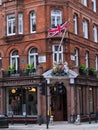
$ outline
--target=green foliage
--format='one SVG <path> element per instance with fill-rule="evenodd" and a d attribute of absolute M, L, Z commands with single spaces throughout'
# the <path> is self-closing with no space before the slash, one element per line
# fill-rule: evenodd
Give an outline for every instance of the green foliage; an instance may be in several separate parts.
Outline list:
<path fill-rule="evenodd" d="M 15 73 L 15 66 L 13 64 L 12 66 L 8 66 L 8 73 L 13 74 Z"/>
<path fill-rule="evenodd" d="M 87 72 L 86 66 L 83 64 L 81 64 L 79 68 L 79 73 L 82 74 L 86 74 Z"/>
<path fill-rule="evenodd" d="M 97 73 L 96 69 L 93 67 L 92 66 L 89 70 L 89 75 L 96 75 Z"/>
<path fill-rule="evenodd" d="M 34 72 L 34 64 L 27 64 L 26 69 L 25 67 L 24 73 L 26 73 L 26 74 Z"/>

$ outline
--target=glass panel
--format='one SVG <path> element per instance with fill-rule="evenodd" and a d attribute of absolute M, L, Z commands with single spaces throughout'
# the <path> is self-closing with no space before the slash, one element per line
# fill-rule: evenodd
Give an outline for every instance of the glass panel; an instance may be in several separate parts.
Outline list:
<path fill-rule="evenodd" d="M 13 116 L 11 115 L 18 116 L 16 115 L 20 116 L 18 115 L 23 116 L 30 115 L 34 116 L 32 115 L 37 115 L 37 95 L 36 88 L 32 88 L 28 87 L 26 88 L 9 88 L 8 91 L 8 111 L 7 109 L 8 113 L 8 116 Z"/>

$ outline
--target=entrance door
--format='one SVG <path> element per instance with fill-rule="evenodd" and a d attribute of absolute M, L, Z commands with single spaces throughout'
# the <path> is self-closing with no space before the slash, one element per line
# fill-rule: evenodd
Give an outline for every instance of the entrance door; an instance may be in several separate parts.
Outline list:
<path fill-rule="evenodd" d="M 64 86 L 65 91 L 64 94 L 57 95 L 51 98 L 51 110 L 53 117 L 54 115 L 54 120 L 57 121 L 67 121 L 67 101 L 66 90 Z"/>

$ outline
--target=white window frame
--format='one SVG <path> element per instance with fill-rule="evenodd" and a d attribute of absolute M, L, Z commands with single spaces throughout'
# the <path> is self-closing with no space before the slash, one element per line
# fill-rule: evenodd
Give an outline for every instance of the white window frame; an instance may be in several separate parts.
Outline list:
<path fill-rule="evenodd" d="M 59 63 L 61 60 L 63 63 L 63 46 L 59 46 L 59 44 L 54 45 L 52 46 L 53 56 L 53 62 L 57 61 L 55 62 Z"/>
<path fill-rule="evenodd" d="M 2 5 L 2 0 L 0 0 L 0 5 Z"/>
<path fill-rule="evenodd" d="M 11 15 L 7 15 L 7 36 L 14 35 L 17 33 L 13 32 L 16 31 L 15 18 L 15 14 L 9 14 Z M 12 32 L 9 32 L 9 25 L 10 23 L 11 31 Z M 15 30 L 14 29 L 15 27 Z"/>
<path fill-rule="evenodd" d="M 19 65 L 19 58 L 18 51 L 17 50 L 13 50 L 10 54 L 10 66 L 13 67 L 11 66 L 15 65 L 15 69 L 17 72 Z M 14 54 L 12 54 L 16 51 L 18 53 Z M 15 62 L 14 63 L 14 61 L 15 61 Z"/>
<path fill-rule="evenodd" d="M 85 57 L 85 65 L 87 69 L 89 66 L 89 54 L 90 53 L 86 52 Z"/>
<path fill-rule="evenodd" d="M 78 17 L 75 13 L 74 15 L 74 33 L 77 34 L 78 34 Z"/>
<path fill-rule="evenodd" d="M 83 22 L 83 37 L 87 39 L 88 39 L 88 21 L 84 19 Z"/>
<path fill-rule="evenodd" d="M 20 13 L 18 15 L 18 32 L 19 34 L 23 34 L 23 15 L 24 14 Z"/>
<path fill-rule="evenodd" d="M 30 13 L 30 33 L 35 33 L 36 31 L 36 13 L 34 11 Z M 34 28 L 35 25 L 35 30 Z"/>
<path fill-rule="evenodd" d="M 95 66 L 96 64 L 96 71 L 98 71 L 98 55 L 96 55 Z"/>
<path fill-rule="evenodd" d="M 96 0 L 92 0 L 92 9 L 95 13 L 96 11 Z"/>
<path fill-rule="evenodd" d="M 75 48 L 75 66 L 79 66 L 79 49 L 77 48 Z"/>
<path fill-rule="evenodd" d="M 38 63 L 38 52 L 37 48 L 33 48 L 35 47 L 31 48 L 30 49 L 28 53 L 28 62 L 29 64 L 34 64 L 34 68 L 36 68 Z M 34 62 L 32 63 L 31 63 L 31 59 L 32 57 Z M 34 52 L 33 53 L 31 52 L 32 48 Z"/>
<path fill-rule="evenodd" d="M 59 24 L 62 24 L 62 11 L 58 10 L 51 10 L 51 27 L 55 27 Z"/>
<path fill-rule="evenodd" d="M 84 6 L 87 6 L 87 0 L 83 0 L 81 1 Z"/>
<path fill-rule="evenodd" d="M 93 38 L 94 42 L 96 42 L 97 44 L 98 40 L 98 29 L 97 25 L 94 25 L 93 28 Z"/>

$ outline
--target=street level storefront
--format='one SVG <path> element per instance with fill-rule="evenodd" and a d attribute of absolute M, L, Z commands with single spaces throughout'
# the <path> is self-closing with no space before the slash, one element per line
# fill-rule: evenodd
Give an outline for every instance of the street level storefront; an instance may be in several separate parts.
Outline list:
<path fill-rule="evenodd" d="M 41 105 L 42 103 L 45 104 L 45 99 L 42 99 L 42 97 L 39 90 L 39 84 L 40 82 L 44 82 L 46 80 L 42 77 L 44 76 L 22 76 L 14 77 L 16 76 L 8 77 L 3 77 L 5 75 L 2 75 L 2 77 L 0 80 L 0 114 L 6 114 L 8 116 L 8 120 L 13 123 L 16 122 L 36 122 L 37 120 L 38 115 L 41 115 L 42 111 L 44 111 L 43 116 L 45 116 L 45 107 L 42 107 Z"/>

